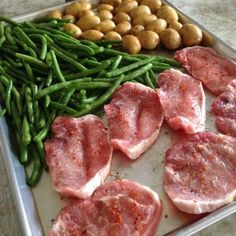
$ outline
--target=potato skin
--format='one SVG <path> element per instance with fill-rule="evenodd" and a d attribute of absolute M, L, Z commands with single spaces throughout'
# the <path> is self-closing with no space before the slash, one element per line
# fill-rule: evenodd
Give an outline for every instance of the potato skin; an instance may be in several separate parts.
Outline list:
<path fill-rule="evenodd" d="M 201 43 L 203 35 L 202 34 L 202 30 L 201 32 L 200 28 L 193 24 L 187 23 L 188 24 L 184 24 L 182 28 L 181 28 L 179 32 L 181 36 L 182 41 L 185 47 L 186 46 L 190 46 L 199 45 Z"/>
<path fill-rule="evenodd" d="M 96 41 L 100 41 L 103 37 L 104 36 L 103 33 L 100 32 L 96 30 L 86 30 L 88 31 L 84 31 L 82 34 L 82 38 L 87 40 Z"/>
<path fill-rule="evenodd" d="M 141 44 L 142 48 L 152 50 L 156 48 L 159 44 L 160 43 L 160 39 L 158 34 L 152 31 L 146 30 L 139 32 L 137 36 Z"/>
<path fill-rule="evenodd" d="M 151 22 L 148 25 L 147 23 L 146 30 L 150 30 L 159 34 L 159 33 L 165 29 L 166 29 L 167 25 L 167 22 L 163 19 L 159 19 L 155 20 Z"/>
<path fill-rule="evenodd" d="M 129 53 L 134 54 L 135 54 L 139 53 L 141 49 L 141 45 L 139 40 L 136 36 L 132 35 L 127 35 L 123 37 L 122 41 L 122 45 L 123 49 Z"/>
<path fill-rule="evenodd" d="M 101 3 L 113 5 L 111 6 L 116 7 L 120 4 L 121 4 L 122 0 L 102 0 Z"/>
<path fill-rule="evenodd" d="M 48 17 L 56 19 L 62 19 L 62 12 L 59 10 L 53 10 L 48 13 Z"/>
<path fill-rule="evenodd" d="M 178 21 L 178 15 L 177 13 L 172 7 L 168 6 L 164 6 L 160 7 L 160 8 L 157 13 L 157 17 L 160 18 L 165 19 L 169 25 L 170 24 L 173 22 Z"/>
<path fill-rule="evenodd" d="M 119 13 L 118 13 L 113 17 L 113 21 L 117 24 L 118 24 L 124 21 L 129 21 L 130 23 L 131 19 L 130 17 L 127 13 L 121 12 Z"/>
<path fill-rule="evenodd" d="M 109 40 L 122 40 L 122 38 L 120 34 L 114 31 L 111 31 L 109 32 L 104 35 L 104 39 Z"/>
<path fill-rule="evenodd" d="M 78 17 L 80 12 L 86 10 L 90 10 L 91 8 L 91 4 L 88 2 L 74 2 L 72 3 L 66 7 L 65 13 L 68 15 L 72 15 L 76 17 L 76 18 Z"/>
<path fill-rule="evenodd" d="M 64 31 L 68 32 L 69 33 L 75 38 L 80 38 L 80 37 L 82 33 L 81 29 L 76 25 L 71 23 L 68 23 L 64 24 Z"/>
<path fill-rule="evenodd" d="M 65 15 L 61 18 L 63 19 L 67 19 L 71 20 L 71 23 L 75 23 L 76 20 L 74 16 L 72 15 Z"/>
<path fill-rule="evenodd" d="M 112 12 L 114 11 L 114 7 L 112 5 L 103 3 L 97 6 L 97 10 L 98 12 L 102 10 L 106 10 Z"/>
<path fill-rule="evenodd" d="M 115 10 L 116 13 L 123 12 L 129 14 L 131 11 L 132 10 L 138 6 L 138 3 L 135 1 L 132 1 L 128 2 L 124 2 L 119 5 Z"/>
<path fill-rule="evenodd" d="M 177 22 L 173 22 L 169 25 L 169 29 L 170 28 L 174 29 L 179 32 L 183 25 L 179 22 L 175 21 Z"/>
<path fill-rule="evenodd" d="M 153 14 L 155 14 L 160 7 L 161 7 L 162 3 L 160 0 L 142 0 L 141 4 L 144 5 L 148 6 Z"/>
<path fill-rule="evenodd" d="M 105 20 L 103 21 L 99 24 L 94 27 L 94 29 L 99 31 L 105 34 L 110 31 L 112 31 L 115 27 L 115 23 L 111 20 Z"/>
<path fill-rule="evenodd" d="M 162 43 L 166 48 L 174 50 L 175 49 L 179 48 L 181 44 L 181 38 L 179 34 L 176 30 L 169 28 L 168 28 L 164 30 L 160 33 L 161 44 Z"/>
<path fill-rule="evenodd" d="M 85 16 L 93 16 L 96 14 L 91 10 L 84 10 L 79 13 L 79 17 L 81 18 Z"/>
<path fill-rule="evenodd" d="M 107 20 L 111 20 L 113 17 L 112 13 L 110 11 L 104 10 L 102 10 L 98 12 L 97 15 L 100 19 L 102 21 Z"/>
<path fill-rule="evenodd" d="M 132 27 L 130 31 L 130 34 L 137 36 L 137 34 L 141 31 L 145 30 L 144 26 L 140 25 L 136 25 Z"/>
<path fill-rule="evenodd" d="M 98 24 L 100 24 L 100 22 L 101 22 L 99 17 L 97 16 L 85 16 L 81 18 L 80 18 L 78 22 L 77 21 L 77 26 L 79 26 L 82 31 L 84 31 L 92 29 Z"/>
<path fill-rule="evenodd" d="M 138 6 L 131 10 L 129 15 L 131 15 L 129 16 L 133 19 L 138 16 L 144 14 L 151 14 L 151 11 L 148 6 L 143 5 L 139 5 L 141 6 Z"/>
<path fill-rule="evenodd" d="M 118 24 L 117 24 L 114 30 L 119 33 L 119 34 L 123 36 L 124 35 L 128 34 L 131 29 L 131 25 L 130 22 L 126 21 L 122 22 Z"/>
<path fill-rule="evenodd" d="M 133 25 L 141 25 L 145 26 L 151 22 L 157 19 L 157 17 L 153 14 L 143 14 L 141 15 L 140 15 L 134 18 L 132 22 Z"/>

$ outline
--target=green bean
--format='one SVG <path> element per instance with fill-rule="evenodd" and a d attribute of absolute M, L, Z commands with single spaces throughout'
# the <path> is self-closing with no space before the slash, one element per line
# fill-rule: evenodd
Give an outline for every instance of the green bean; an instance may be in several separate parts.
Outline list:
<path fill-rule="evenodd" d="M 4 26 L 2 22 L 0 22 L 0 48 L 1 48 L 6 39 L 4 32 Z"/>
<path fill-rule="evenodd" d="M 117 44 L 121 44 L 122 42 L 122 40 L 104 40 L 96 42 L 97 45 L 100 46 L 104 46 Z"/>
<path fill-rule="evenodd" d="M 9 55 L 14 56 L 15 56 L 15 52 L 10 49 L 3 47 L 5 48 L 1 48 L 1 51 Z"/>
<path fill-rule="evenodd" d="M 157 88 L 157 79 L 155 74 L 152 69 L 150 70 L 149 71 L 149 76 L 151 80 L 153 85 L 154 85 L 155 88 Z"/>
<path fill-rule="evenodd" d="M 180 67 L 180 63 L 174 60 L 167 58 L 159 56 L 157 56 L 156 59 L 158 62 L 162 62 L 173 66 Z"/>
<path fill-rule="evenodd" d="M 0 16 L 0 21 L 3 21 L 9 24 L 16 26 L 22 26 L 20 24 L 15 21 L 14 21 L 11 19 L 5 16 Z"/>
<path fill-rule="evenodd" d="M 28 118 L 30 123 L 34 123 L 34 114 L 33 105 L 32 92 L 30 88 L 31 87 L 26 87 L 25 91 L 25 95 L 26 103 L 28 114 Z"/>
<path fill-rule="evenodd" d="M 84 64 L 89 66 L 93 66 L 92 67 L 101 65 L 101 63 L 96 61 L 90 60 L 87 58 L 86 58 L 80 63 L 84 65 Z"/>
<path fill-rule="evenodd" d="M 27 50 L 29 52 L 30 56 L 34 58 L 38 58 L 38 57 L 35 51 L 30 47 L 28 47 Z"/>
<path fill-rule="evenodd" d="M 79 99 L 80 101 L 84 99 L 86 99 L 86 95 L 87 91 L 85 89 L 81 89 L 79 93 Z"/>
<path fill-rule="evenodd" d="M 43 69 L 47 69 L 49 68 L 48 65 L 44 63 L 44 62 L 37 59 L 31 56 L 25 55 L 27 54 L 16 53 L 16 55 L 15 53 L 16 57 L 26 61 L 31 64 L 34 64 L 38 66 Z"/>
<path fill-rule="evenodd" d="M 21 28 L 17 26 L 17 27 L 14 28 L 15 33 L 17 37 L 20 37 L 18 38 L 26 43 L 26 44 L 34 49 L 38 48 L 37 47 L 33 41 L 29 38 Z"/>
<path fill-rule="evenodd" d="M 81 104 L 88 104 L 93 102 L 99 97 L 95 95 L 95 96 L 88 97 L 81 99 Z"/>
<path fill-rule="evenodd" d="M 0 82 L 0 95 L 4 101 L 5 98 L 5 95 L 6 93 L 4 85 Z"/>
<path fill-rule="evenodd" d="M 81 52 L 87 53 L 89 55 L 94 55 L 95 53 L 93 49 L 85 45 L 79 44 L 73 44 L 64 42 L 60 42 L 60 45 L 63 47 L 71 49 L 80 51 Z"/>
<path fill-rule="evenodd" d="M 14 67 L 18 67 L 17 68 L 24 66 L 23 65 L 21 62 L 17 62 L 10 57 L 11 56 L 5 55 L 4 54 L 4 58 Z"/>
<path fill-rule="evenodd" d="M 15 45 L 16 45 L 16 41 L 15 40 L 12 36 L 12 34 L 11 36 L 12 30 L 11 28 L 8 24 L 5 29 L 5 34 L 6 38 L 9 42 L 10 44 Z"/>
<path fill-rule="evenodd" d="M 29 37 L 32 38 L 39 38 L 41 41 L 41 50 L 39 58 L 42 60 L 44 60 L 46 56 L 47 52 L 47 42 L 46 38 L 42 35 L 36 34 L 30 34 Z"/>
<path fill-rule="evenodd" d="M 61 42 L 74 45 L 81 45 L 80 41 L 79 41 L 76 39 L 72 37 L 69 38 L 61 35 L 55 34 L 54 33 L 53 37 L 59 44 L 63 43 Z"/>
<path fill-rule="evenodd" d="M 14 101 L 11 101 L 11 104 L 12 116 L 18 132 L 19 134 L 19 138 L 21 138 L 21 121 L 20 114 L 18 112 L 15 104 Z"/>
<path fill-rule="evenodd" d="M 74 115 L 77 117 L 82 116 L 89 113 L 90 112 L 96 109 L 100 106 L 107 102 L 115 91 L 119 86 L 122 82 L 124 78 L 122 74 L 111 86 L 106 92 L 91 104 L 85 108 L 80 111 L 79 111 Z"/>
<path fill-rule="evenodd" d="M 81 82 L 79 78 L 78 80 L 76 80 L 55 84 L 43 89 L 36 94 L 36 99 L 39 99 L 45 96 L 58 91 L 62 89 L 66 90 L 67 89 L 73 89 L 71 88 L 78 89 L 88 89 L 105 88 L 110 87 L 111 84 L 110 83 L 94 82 Z"/>
<path fill-rule="evenodd" d="M 50 70 L 48 74 L 47 80 L 46 80 L 45 84 L 47 87 L 51 85 L 53 77 L 53 74 L 51 70 Z"/>
<path fill-rule="evenodd" d="M 42 170 L 42 165 L 39 154 L 35 146 L 32 143 L 32 149 L 33 165 L 33 169 L 31 173 L 30 177 L 28 177 L 26 181 L 29 186 L 31 187 L 35 186 L 38 182 L 41 176 Z"/>
<path fill-rule="evenodd" d="M 23 117 L 22 130 L 22 143 L 25 145 L 29 145 L 31 141 L 30 127 L 29 124 L 28 120 L 26 116 Z"/>
<path fill-rule="evenodd" d="M 54 51 L 52 50 L 50 50 L 50 52 L 52 63 L 52 67 L 54 72 L 56 76 L 59 80 L 59 81 L 64 82 L 65 82 L 65 79 L 62 73 L 59 65 Z"/>
<path fill-rule="evenodd" d="M 7 86 L 5 98 L 6 108 L 8 113 L 11 114 L 11 106 L 10 104 L 12 92 L 13 87 L 13 83 L 12 80 L 9 80 L 8 82 L 8 86 Z"/>
<path fill-rule="evenodd" d="M 0 118 L 4 116 L 5 115 L 7 110 L 5 108 L 1 110 L 0 113 Z"/>
<path fill-rule="evenodd" d="M 117 69 L 119 65 L 122 60 L 122 56 L 120 55 L 118 55 L 113 62 L 111 66 L 110 70 L 113 71 Z"/>
<path fill-rule="evenodd" d="M 45 16 L 47 17 L 42 17 L 38 18 L 33 21 L 34 23 L 49 22 L 53 20 L 56 20 L 57 22 L 64 23 L 72 23 L 71 20 L 72 19 L 57 19 L 49 17 Z"/>
<path fill-rule="evenodd" d="M 25 69 L 27 73 L 28 77 L 31 81 L 34 81 L 34 77 L 33 72 L 29 64 L 24 62 L 23 62 Z"/>
<path fill-rule="evenodd" d="M 40 119 L 38 124 L 38 128 L 40 129 L 44 127 L 46 123 L 46 120 L 45 115 L 43 111 L 41 111 L 40 114 Z"/>
<path fill-rule="evenodd" d="M 149 76 L 149 72 L 147 71 L 145 74 L 144 78 L 146 85 L 153 89 L 155 89 L 155 86 L 153 85 L 151 80 Z"/>
<path fill-rule="evenodd" d="M 51 100 L 50 96 L 48 95 L 46 95 L 45 98 L 44 103 L 44 107 L 47 108 L 49 107 Z"/>
<path fill-rule="evenodd" d="M 31 28 L 25 28 L 23 27 L 22 29 L 25 33 L 30 34 L 39 34 L 45 36 L 45 35 L 52 36 L 53 36 L 53 34 L 47 31 L 39 29 L 33 28 L 35 29 Z"/>
<path fill-rule="evenodd" d="M 26 22 L 28 21 L 24 22 L 23 23 L 24 28 L 25 26 L 32 29 L 36 29 L 34 25 L 33 26 L 31 22 Z"/>
<path fill-rule="evenodd" d="M 28 51 L 28 47 L 26 43 L 25 42 L 20 40 L 21 39 L 15 38 L 14 38 L 17 44 L 21 46 L 22 47 L 24 51 Z"/>
<path fill-rule="evenodd" d="M 70 80 L 86 76 L 90 76 L 99 72 L 106 69 L 111 63 L 110 61 L 107 61 L 103 63 L 92 69 L 87 70 L 76 74 L 67 75 L 65 76 L 66 80 Z"/>
<path fill-rule="evenodd" d="M 153 71 L 157 72 L 161 72 L 165 70 L 170 69 L 170 66 L 154 66 L 152 67 Z"/>
<path fill-rule="evenodd" d="M 77 113 L 77 111 L 71 108 L 66 106 L 66 105 L 56 102 L 51 101 L 50 104 L 51 107 L 55 109 L 58 109 L 62 111 L 67 113 L 67 114 L 72 116 Z"/>
<path fill-rule="evenodd" d="M 31 87 L 33 102 L 34 118 L 35 116 L 34 123 L 36 124 L 37 128 L 40 120 L 40 111 L 39 107 L 38 100 L 35 99 L 35 95 L 37 94 L 38 90 L 38 86 L 35 84 L 31 83 Z"/>
<path fill-rule="evenodd" d="M 66 93 L 65 94 L 62 98 L 61 104 L 65 105 L 66 106 L 70 100 L 72 96 L 74 93 L 75 89 L 71 89 L 73 90 L 70 90 Z M 65 110 L 60 110 L 58 113 L 58 115 L 62 115 L 64 111 Z"/>

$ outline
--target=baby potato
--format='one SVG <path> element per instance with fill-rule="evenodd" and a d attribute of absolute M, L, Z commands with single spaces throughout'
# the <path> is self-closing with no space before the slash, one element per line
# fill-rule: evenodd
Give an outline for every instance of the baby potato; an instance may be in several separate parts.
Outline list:
<path fill-rule="evenodd" d="M 82 34 L 82 38 L 88 40 L 94 41 L 98 41 L 102 39 L 104 35 L 99 31 L 95 30 L 91 29 L 93 30 L 88 30 L 83 32 Z"/>
<path fill-rule="evenodd" d="M 71 4 L 67 6 L 65 11 L 67 15 L 72 15 L 76 17 L 76 18 L 78 17 L 80 12 L 86 10 L 90 10 L 91 8 L 91 4 L 88 2 L 75 2 L 71 3 Z"/>
<path fill-rule="evenodd" d="M 104 39 L 107 40 L 122 40 L 122 38 L 120 34 L 114 31 L 109 31 L 111 32 L 107 32 L 104 36 Z"/>
<path fill-rule="evenodd" d="M 118 13 L 115 15 L 113 19 L 116 24 L 120 23 L 124 21 L 131 21 L 130 17 L 127 13 L 121 12 L 119 13 Z"/>
<path fill-rule="evenodd" d="M 132 27 L 130 31 L 130 34 L 135 35 L 136 35 L 141 31 L 145 30 L 144 26 L 140 25 L 136 25 Z"/>
<path fill-rule="evenodd" d="M 169 28 L 168 28 L 164 30 L 160 33 L 160 38 L 162 43 L 166 48 L 171 49 L 175 49 L 179 48 L 179 47 L 181 44 L 181 38 L 179 34 L 176 30 Z"/>
<path fill-rule="evenodd" d="M 159 34 L 162 31 L 167 27 L 167 22 L 163 19 L 159 19 L 155 20 L 151 22 L 148 25 L 147 23 L 146 30 L 150 30 Z"/>
<path fill-rule="evenodd" d="M 133 19 L 138 16 L 144 14 L 151 14 L 151 12 L 148 6 L 141 5 L 139 6 L 138 6 L 131 10 L 130 15 L 132 19 Z"/>
<path fill-rule="evenodd" d="M 100 19 L 101 21 L 108 20 L 109 18 L 109 20 L 113 18 L 113 16 L 111 12 L 106 10 L 102 10 L 98 12 L 97 15 Z"/>
<path fill-rule="evenodd" d="M 62 19 L 62 12 L 59 10 L 53 10 L 48 13 L 48 17 L 56 19 Z"/>
<path fill-rule="evenodd" d="M 80 18 L 78 22 L 77 21 L 77 26 L 79 26 L 82 31 L 84 31 L 92 29 L 101 22 L 99 17 L 97 16 L 85 16 L 81 18 Z"/>
<path fill-rule="evenodd" d="M 84 10 L 79 13 L 79 18 L 81 18 L 85 16 L 93 16 L 96 14 L 91 10 Z"/>
<path fill-rule="evenodd" d="M 178 21 L 178 15 L 177 13 L 172 7 L 168 6 L 164 6 L 160 7 L 160 8 L 157 13 L 157 17 L 160 18 L 164 19 L 166 20 L 168 24 L 172 24 L 170 23 Z"/>
<path fill-rule="evenodd" d="M 155 14 L 160 7 L 161 7 L 162 3 L 160 0 L 142 0 L 141 4 L 144 5 L 148 6 L 153 14 Z"/>
<path fill-rule="evenodd" d="M 128 2 L 122 2 L 115 10 L 116 13 L 123 12 L 128 14 L 130 13 L 132 9 L 136 8 L 138 5 L 139 4 L 135 1 L 132 1 Z"/>
<path fill-rule="evenodd" d="M 197 26 L 193 24 L 187 23 L 188 24 L 184 24 L 182 28 L 181 28 L 179 32 L 181 36 L 182 41 L 185 46 L 192 46 L 200 44 L 202 40 L 203 34 L 202 36 L 202 31 Z"/>
<path fill-rule="evenodd" d="M 174 21 L 176 22 L 172 22 L 169 26 L 169 28 L 175 29 L 175 30 L 179 32 L 179 31 L 182 27 L 183 26 L 180 22 Z"/>
<path fill-rule="evenodd" d="M 108 10 L 106 11 L 113 12 L 114 11 L 114 7 L 112 5 L 103 3 L 103 4 L 98 5 L 97 10 L 98 12 L 104 10 Z"/>
<path fill-rule="evenodd" d="M 159 44 L 160 42 L 159 35 L 156 33 L 152 31 L 146 30 L 139 32 L 137 36 L 141 44 L 142 48 L 152 50 L 156 48 Z"/>
<path fill-rule="evenodd" d="M 116 25 L 115 30 L 116 32 L 123 36 L 124 35 L 128 34 L 131 28 L 131 26 L 130 22 L 126 21 L 122 22 Z"/>
<path fill-rule="evenodd" d="M 99 31 L 105 34 L 110 31 L 112 31 L 115 27 L 115 23 L 111 20 L 107 20 L 103 21 L 99 24 L 94 27 L 94 29 Z"/>
<path fill-rule="evenodd" d="M 122 0 L 102 0 L 101 3 L 113 5 L 111 6 L 116 7 L 120 4 L 121 4 Z"/>
<path fill-rule="evenodd" d="M 65 15 L 61 18 L 64 19 L 68 19 L 72 22 L 70 23 L 74 23 L 76 20 L 74 16 L 72 15 Z"/>
<path fill-rule="evenodd" d="M 74 24 L 70 23 L 66 23 L 65 25 L 64 23 L 64 31 L 68 32 L 70 34 L 75 38 L 79 38 L 81 36 L 82 32 L 80 28 Z"/>
<path fill-rule="evenodd" d="M 148 14 L 150 15 L 144 14 L 142 15 L 140 15 L 133 19 L 132 24 L 135 25 L 141 25 L 145 26 L 151 22 L 157 19 L 157 17 L 153 14 Z"/>
<path fill-rule="evenodd" d="M 127 35 L 123 37 L 122 41 L 122 45 L 123 49 L 129 53 L 134 54 L 135 54 L 139 53 L 141 49 L 141 45 L 139 40 L 136 36 L 132 35 Z"/>

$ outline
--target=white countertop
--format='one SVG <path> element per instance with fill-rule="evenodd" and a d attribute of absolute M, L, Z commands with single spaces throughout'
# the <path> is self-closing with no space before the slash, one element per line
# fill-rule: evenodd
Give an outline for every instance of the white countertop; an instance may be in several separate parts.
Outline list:
<path fill-rule="evenodd" d="M 219 0 L 168 0 L 181 9 L 188 15 L 200 23 L 236 50 L 236 0 L 227 0 L 223 1 Z M 6 172 L 1 160 L 0 170 L 0 236 L 16 236 L 21 235 L 13 200 L 7 177 Z M 41 8 L 55 4 L 63 2 L 62 0 L 49 0 L 45 1 L 35 0 L 30 1 L 26 0 L 2 0 L 0 4 L 0 14 L 5 14 L 13 16 Z M 232 236 L 236 235 L 236 213 L 218 223 L 195 235 L 202 236 Z"/>

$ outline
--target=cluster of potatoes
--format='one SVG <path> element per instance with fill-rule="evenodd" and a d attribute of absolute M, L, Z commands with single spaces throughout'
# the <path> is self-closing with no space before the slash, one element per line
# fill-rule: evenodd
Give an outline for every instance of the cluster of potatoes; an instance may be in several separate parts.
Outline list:
<path fill-rule="evenodd" d="M 74 2 L 67 6 L 64 15 L 60 11 L 56 10 L 50 12 L 48 17 L 63 19 L 70 19 L 72 23 L 66 23 L 64 26 L 64 30 L 70 33 L 76 38 L 80 38 L 94 41 L 105 40 L 122 40 L 122 45 L 123 49 L 132 54 L 138 53 L 142 49 L 154 50 L 161 42 L 167 49 L 178 49 L 181 45 L 186 46 L 192 46 L 200 44 L 202 37 L 202 32 L 196 25 L 187 23 L 185 24 L 181 24 L 177 13 L 172 7 L 165 5 L 164 6 L 160 0 L 101 0 L 101 2 L 93 12 L 90 2 L 83 1 Z"/>

